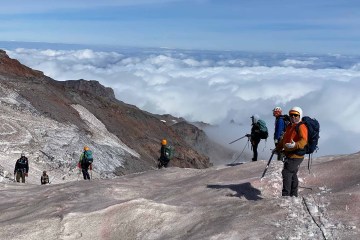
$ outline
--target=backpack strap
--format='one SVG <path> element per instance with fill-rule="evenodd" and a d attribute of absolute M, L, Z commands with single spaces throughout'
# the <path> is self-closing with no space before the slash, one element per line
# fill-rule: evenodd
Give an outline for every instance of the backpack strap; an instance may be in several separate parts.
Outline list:
<path fill-rule="evenodd" d="M 308 169 L 310 175 L 310 170 L 312 163 L 312 154 L 309 154 L 308 159 Z M 295 128 L 296 128 L 296 131 L 298 135 L 299 133 L 299 128 L 301 124 L 305 124 L 301 121 L 299 124 L 297 124 Z M 306 151 L 306 147 L 305 145 L 304 151 Z M 300 151 L 302 151 L 301 149 Z"/>
<path fill-rule="evenodd" d="M 297 133 L 299 136 L 299 129 L 301 124 L 304 124 L 301 120 L 295 127 Z"/>
<path fill-rule="evenodd" d="M 306 146 L 302 149 L 298 149 L 293 151 L 294 154 L 304 156 L 306 153 L 306 149 L 307 145 L 304 145 Z M 295 127 L 296 132 L 299 136 L 299 129 L 301 124 L 305 124 L 303 122 L 299 122 Z M 306 125 L 305 126 L 306 128 Z"/>

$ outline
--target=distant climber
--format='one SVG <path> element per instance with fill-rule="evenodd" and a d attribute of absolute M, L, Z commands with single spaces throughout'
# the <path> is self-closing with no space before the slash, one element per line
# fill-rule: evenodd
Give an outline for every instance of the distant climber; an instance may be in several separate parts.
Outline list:
<path fill-rule="evenodd" d="M 43 171 L 43 173 L 41 177 L 41 185 L 49 184 L 50 183 L 49 180 L 49 176 L 48 176 L 46 171 Z"/>
<path fill-rule="evenodd" d="M 253 155 L 252 161 L 257 161 L 258 155 L 258 150 L 257 152 L 258 145 L 261 139 L 267 139 L 268 135 L 268 131 L 266 125 L 266 124 L 262 119 L 261 121 L 260 117 L 256 114 L 251 117 L 252 121 L 252 123 L 251 134 L 247 134 L 246 136 L 249 137 L 252 145 Z"/>
<path fill-rule="evenodd" d="M 90 176 L 88 171 L 89 169 L 92 170 L 92 165 L 93 159 L 92 152 L 89 147 L 85 146 L 84 149 L 83 153 L 81 155 L 79 160 L 78 167 L 81 168 L 83 175 L 84 180 L 90 180 Z"/>
<path fill-rule="evenodd" d="M 275 121 L 274 140 L 275 148 L 282 138 L 285 132 L 285 130 L 287 126 L 290 122 L 290 119 L 288 115 L 282 115 L 282 111 L 281 107 L 275 107 L 273 110 L 273 116 L 275 117 Z M 283 158 L 283 154 L 284 153 L 280 152 L 278 153 L 277 154 L 277 160 L 282 160 Z"/>
<path fill-rule="evenodd" d="M 29 176 L 28 175 L 29 168 L 28 159 L 29 158 L 25 157 L 25 153 L 21 153 L 21 157 L 17 160 L 15 165 L 14 174 L 15 177 L 17 182 L 20 182 L 20 177 L 22 181 L 22 183 L 25 183 L 25 177 Z"/>
<path fill-rule="evenodd" d="M 167 145 L 167 140 L 165 139 L 164 138 L 161 142 L 160 156 L 158 160 L 159 162 L 158 167 L 159 169 L 163 167 L 167 167 L 170 160 L 172 156 L 172 152 L 171 148 Z"/>

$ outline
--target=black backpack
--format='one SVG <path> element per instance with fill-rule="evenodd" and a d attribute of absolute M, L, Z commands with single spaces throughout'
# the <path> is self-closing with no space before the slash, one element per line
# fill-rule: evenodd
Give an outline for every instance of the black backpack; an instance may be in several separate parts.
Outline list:
<path fill-rule="evenodd" d="M 296 127 L 297 134 L 299 132 L 299 128 L 301 124 L 305 124 L 308 130 L 308 142 L 306 146 L 305 147 L 305 154 L 311 154 L 318 149 L 318 139 L 320 138 L 319 134 L 320 130 L 320 125 L 318 121 L 314 118 L 311 118 L 307 116 L 303 116 L 302 120 Z"/>
<path fill-rule="evenodd" d="M 314 118 L 311 118 L 307 116 L 303 116 L 302 120 L 296 127 L 297 134 L 299 131 L 300 124 L 305 124 L 308 130 L 308 142 L 304 149 L 305 154 L 309 154 L 308 166 L 309 174 L 310 172 L 310 168 L 312 160 L 312 153 L 318 149 L 318 139 L 320 138 L 319 134 L 320 130 L 320 125 L 318 121 Z"/>
<path fill-rule="evenodd" d="M 279 118 L 283 119 L 285 127 L 286 128 L 290 123 L 290 119 L 289 115 L 288 115 L 284 114 L 286 115 L 281 115 Z"/>

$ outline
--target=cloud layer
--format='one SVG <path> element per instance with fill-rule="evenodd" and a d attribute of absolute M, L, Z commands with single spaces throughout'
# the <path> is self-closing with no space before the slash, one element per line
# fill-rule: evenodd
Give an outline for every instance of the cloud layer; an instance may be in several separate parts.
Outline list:
<path fill-rule="evenodd" d="M 225 143 L 237 138 L 250 131 L 250 116 L 256 113 L 267 122 L 271 135 L 273 131 L 272 109 L 276 106 L 281 106 L 286 113 L 292 106 L 300 106 L 305 114 L 317 118 L 321 124 L 319 155 L 355 152 L 359 150 L 360 124 L 358 124 L 360 104 L 360 96 L 357 91 L 360 87 L 360 57 L 335 55 L 300 55 L 260 53 L 196 51 L 181 51 L 166 49 L 159 50 L 149 49 L 127 49 L 109 52 L 88 49 L 74 50 L 60 50 L 16 49 L 6 51 L 10 56 L 31 67 L 42 71 L 47 75 L 57 80 L 83 79 L 96 80 L 114 89 L 117 98 L 127 103 L 133 104 L 144 110 L 154 113 L 168 113 L 186 118 L 191 121 L 203 121 L 218 125 L 222 129 L 220 134 L 214 130 L 208 133 Z M 271 137 L 267 144 L 267 148 L 273 147 Z M 227 124 L 232 120 L 240 125 Z"/>

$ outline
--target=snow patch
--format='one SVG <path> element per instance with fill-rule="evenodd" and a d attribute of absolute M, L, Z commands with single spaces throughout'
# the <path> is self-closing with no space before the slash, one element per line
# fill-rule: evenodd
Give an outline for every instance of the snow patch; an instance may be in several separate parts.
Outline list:
<path fill-rule="evenodd" d="M 4 88 L 0 85 L 0 103 L 4 103 L 6 104 L 13 105 L 18 106 L 16 107 L 22 106 L 27 109 L 33 111 L 35 111 L 34 107 L 32 106 L 30 102 L 23 98 L 15 91 L 10 89 Z"/>
<path fill-rule="evenodd" d="M 92 135 L 92 140 L 97 143 L 103 145 L 107 145 L 113 147 L 117 147 L 121 148 L 132 155 L 138 158 L 141 156 L 137 153 L 137 152 L 126 145 L 116 136 L 107 130 L 105 125 L 83 106 L 78 104 L 72 104 L 74 105 L 70 105 L 76 110 L 77 110 L 82 120 L 89 126 L 89 130 L 91 131 Z"/>

